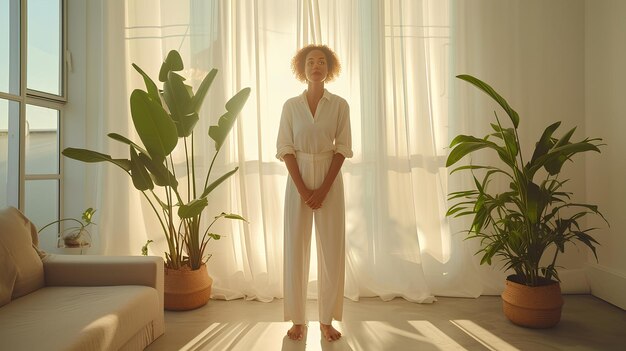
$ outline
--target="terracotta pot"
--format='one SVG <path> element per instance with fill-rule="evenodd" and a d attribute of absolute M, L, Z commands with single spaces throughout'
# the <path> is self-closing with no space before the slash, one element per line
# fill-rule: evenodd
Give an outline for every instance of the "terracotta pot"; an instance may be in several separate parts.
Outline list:
<path fill-rule="evenodd" d="M 205 305 L 210 298 L 212 281 L 208 274 L 206 266 L 204 264 L 197 270 L 190 270 L 187 266 L 180 270 L 165 268 L 164 273 L 164 308 L 167 310 L 191 310 Z"/>
<path fill-rule="evenodd" d="M 533 287 L 511 281 L 509 276 L 506 281 L 505 289 L 502 295 L 504 314 L 510 321 L 517 325 L 532 328 L 549 328 L 554 326 L 560 321 L 563 302 L 559 283 L 555 281 L 545 285 Z"/>

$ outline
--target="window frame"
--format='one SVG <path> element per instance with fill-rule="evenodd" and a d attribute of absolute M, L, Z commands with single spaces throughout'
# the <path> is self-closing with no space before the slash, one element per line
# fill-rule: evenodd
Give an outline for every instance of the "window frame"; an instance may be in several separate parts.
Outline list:
<path fill-rule="evenodd" d="M 51 102 L 66 104 L 67 102 L 67 84 L 68 58 L 69 54 L 67 50 L 67 0 L 59 0 L 61 18 L 60 23 L 61 36 L 59 52 L 61 56 L 59 62 L 60 76 L 61 82 L 60 86 L 61 94 L 57 95 L 36 90 L 26 88 L 26 96 L 38 100 L 36 101 L 47 100 Z M 22 64 L 27 68 L 27 58 L 25 55 Z M 27 13 L 23 13 L 22 20 L 27 21 Z M 20 0 L 27 5 L 28 0 Z M 21 43 L 27 44 L 27 38 Z M 24 45 L 27 54 L 28 46 Z M 22 82 L 27 85 L 27 80 Z M 27 34 L 27 28 L 26 30 L 25 35 Z"/>
<path fill-rule="evenodd" d="M 17 207 L 22 211 L 26 209 L 25 188 L 26 181 L 49 180 L 54 180 L 58 182 L 58 200 L 56 219 L 62 218 L 63 206 L 63 175 L 64 165 L 61 153 L 64 143 L 63 122 L 65 114 L 65 106 L 67 102 L 68 82 L 68 59 L 70 55 L 67 48 L 68 38 L 67 0 L 59 0 L 61 34 L 60 38 L 59 63 L 61 72 L 60 77 L 60 84 L 61 94 L 57 95 L 30 89 L 27 88 L 28 52 L 28 0 L 19 0 L 19 40 L 17 40 L 19 55 L 19 95 L 9 92 L 0 92 L 0 98 L 9 101 L 17 102 L 19 106 L 18 125 L 18 143 L 8 145 L 7 190 L 7 205 Z M 25 169 L 26 163 L 26 111 L 27 105 L 42 107 L 58 111 L 57 127 L 58 153 L 58 172 L 49 174 L 27 174 Z M 10 187 L 10 179 L 16 178 L 17 186 Z M 17 147 L 17 163 L 11 154 Z M 9 126 L 11 120 L 9 115 Z M 15 39 L 10 37 L 10 41 Z"/>

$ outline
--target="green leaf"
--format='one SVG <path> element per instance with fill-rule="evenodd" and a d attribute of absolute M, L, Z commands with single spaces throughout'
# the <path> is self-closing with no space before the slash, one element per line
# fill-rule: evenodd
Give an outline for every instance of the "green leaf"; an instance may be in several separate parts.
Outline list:
<path fill-rule="evenodd" d="M 545 162 L 544 167 L 549 174 L 554 175 L 560 173 L 562 167 L 564 163 L 568 160 L 571 155 L 563 153 L 550 159 Z M 572 128 L 571 130 L 566 133 L 563 137 L 555 142 L 553 141 L 552 149 L 556 149 L 562 146 L 571 144 L 570 141 L 571 137 L 575 131 L 576 128 Z"/>
<path fill-rule="evenodd" d="M 557 130 L 561 123 L 560 121 L 552 124 L 545 129 L 535 147 L 530 164 L 530 165 L 534 164 L 535 160 L 540 157 L 544 155 L 552 148 L 554 144 L 552 141 L 552 134 Z"/>
<path fill-rule="evenodd" d="M 539 220 L 539 218 L 545 206 L 545 203 L 542 198 L 542 193 L 540 187 L 532 182 L 527 183 L 527 202 L 526 213 L 531 224 L 536 224 Z"/>
<path fill-rule="evenodd" d="M 460 134 L 462 135 L 457 135 L 451 142 L 449 146 L 452 148 L 453 147 L 458 144 L 468 142 L 482 142 L 486 141 L 484 139 L 480 139 L 470 135 L 464 135 Z"/>
<path fill-rule="evenodd" d="M 96 210 L 90 207 L 91 208 L 87 208 L 82 214 L 82 218 L 84 222 L 88 224 L 92 223 L 92 218 L 96 211 Z"/>
<path fill-rule="evenodd" d="M 156 101 L 161 105 L 159 90 L 154 82 L 140 67 L 133 63 L 132 65 L 142 76 L 148 93 L 152 99 Z"/>
<path fill-rule="evenodd" d="M 214 217 L 215 220 L 217 220 L 221 218 L 233 219 L 237 220 L 241 220 L 247 222 L 247 220 L 241 216 L 237 214 L 232 213 L 228 213 L 222 212 L 221 214 Z"/>
<path fill-rule="evenodd" d="M 458 197 L 474 195 L 477 194 L 477 191 L 473 190 L 462 190 L 464 191 L 460 191 L 452 192 L 448 194 L 449 198 L 450 199 Z"/>
<path fill-rule="evenodd" d="M 130 101 L 132 118 L 136 130 L 151 158 L 156 162 L 163 162 L 166 156 L 170 154 L 174 149 L 178 140 L 176 128 L 166 111 L 145 92 L 141 90 L 134 90 L 131 95 Z"/>
<path fill-rule="evenodd" d="M 598 243 L 594 238 L 587 234 L 581 231 L 575 231 L 574 234 L 579 241 L 583 243 L 592 250 L 592 251 L 597 262 L 598 259 L 595 245 L 593 244 L 598 244 Z"/>
<path fill-rule="evenodd" d="M 170 71 L 180 71 L 184 69 L 183 61 L 179 53 L 175 50 L 171 50 L 168 54 L 166 58 L 161 67 L 159 74 L 159 81 L 164 82 L 167 80 L 168 75 Z"/>
<path fill-rule="evenodd" d="M 529 169 L 529 173 L 533 174 L 547 163 L 556 160 L 560 158 L 558 157 L 564 156 L 568 159 L 575 154 L 583 152 L 592 151 L 600 152 L 600 149 L 595 145 L 591 143 L 587 142 L 580 142 L 576 143 L 572 143 L 551 149 L 549 152 L 544 155 L 539 157 L 535 162 Z M 554 173 L 556 169 L 551 169 L 550 175 L 559 174 L 561 167 L 559 167 L 558 172 Z"/>
<path fill-rule="evenodd" d="M 152 181 L 148 172 L 139 158 L 134 148 L 131 146 L 128 148 L 130 149 L 131 171 L 131 177 L 134 187 L 140 191 L 151 190 L 155 187 Z"/>
<path fill-rule="evenodd" d="M 181 205 L 178 210 L 178 214 L 180 218 L 192 218 L 197 216 L 201 214 L 205 207 L 208 206 L 208 201 L 205 197 L 193 200 L 187 204 Z"/>
<path fill-rule="evenodd" d="M 467 211 L 463 212 L 460 212 L 453 216 L 456 218 L 456 217 L 460 217 L 468 215 L 472 215 L 476 213 L 473 211 Z"/>
<path fill-rule="evenodd" d="M 470 75 L 457 75 L 457 78 L 464 80 L 468 82 L 481 90 L 494 99 L 505 111 L 510 118 L 514 126 L 514 128 L 518 128 L 519 122 L 519 115 L 515 110 L 511 108 L 507 101 L 501 96 L 489 85 L 481 80 Z"/>
<path fill-rule="evenodd" d="M 501 147 L 500 147 L 495 148 L 495 149 L 500 159 L 511 168 L 516 168 L 516 160 L 515 155 L 508 152 L 505 148 Z"/>
<path fill-rule="evenodd" d="M 462 206 L 467 204 L 471 204 L 475 203 L 472 201 L 468 201 L 470 202 L 464 202 L 453 205 L 455 206 L 450 207 L 446 213 L 446 216 L 451 216 L 461 211 L 465 210 L 469 208 L 468 206 Z"/>
<path fill-rule="evenodd" d="M 453 196 L 454 195 L 449 195 L 448 200 L 451 201 L 456 199 L 463 198 L 473 202 L 474 200 L 475 202 L 478 195 L 480 193 L 476 191 L 469 195 L 458 194 Z"/>
<path fill-rule="evenodd" d="M 245 88 L 240 91 L 227 102 L 225 106 L 227 111 L 220 118 L 217 125 L 210 127 L 208 134 L 215 142 L 215 146 L 216 152 L 219 152 L 238 115 L 242 109 L 250 94 L 250 88 Z"/>
<path fill-rule="evenodd" d="M 186 137 L 190 135 L 199 119 L 198 114 L 193 111 L 191 103 L 192 97 L 186 87 L 181 76 L 173 72 L 169 72 L 167 80 L 164 84 L 163 96 L 171 114 L 172 119 L 176 126 L 178 137 Z"/>
<path fill-rule="evenodd" d="M 570 140 L 574 133 L 576 129 L 576 127 L 575 127 L 570 130 L 562 137 L 555 143 L 553 147 L 556 148 L 563 146 L 567 144 L 570 144 Z"/>
<path fill-rule="evenodd" d="M 509 159 L 514 159 L 517 155 L 520 147 L 518 144 L 515 134 L 514 129 L 510 128 L 505 129 L 500 127 L 500 126 L 492 123 L 491 125 L 493 129 L 495 129 L 497 133 L 492 134 L 492 135 L 504 140 L 507 150 L 511 153 Z"/>
<path fill-rule="evenodd" d="M 551 175 L 555 175 L 561 172 L 562 167 L 568 159 L 569 159 L 567 155 L 563 154 L 560 154 L 555 157 L 550 159 L 545 162 L 544 167 L 547 172 Z"/>
<path fill-rule="evenodd" d="M 111 133 L 107 134 L 107 136 L 114 140 L 121 142 L 125 144 L 133 146 L 135 149 L 141 153 L 143 153 L 147 154 L 148 152 L 140 146 L 127 138 L 119 134 L 115 133 Z"/>
<path fill-rule="evenodd" d="M 496 145 L 495 144 L 481 140 L 480 142 L 464 142 L 459 144 L 454 147 L 448 156 L 446 163 L 446 168 L 454 164 L 468 154 L 481 149 L 491 147 L 490 144 Z"/>
<path fill-rule="evenodd" d="M 124 170 L 124 171 L 129 172 L 131 168 L 130 160 L 126 159 L 114 159 L 109 155 L 90 150 L 85 149 L 73 148 L 67 148 L 62 151 L 63 155 L 69 158 L 88 163 L 106 162 L 110 162 L 116 165 Z"/>
<path fill-rule="evenodd" d="M 213 81 L 217 74 L 217 69 L 212 69 L 205 77 L 198 88 L 196 94 L 192 97 L 191 106 L 191 110 L 197 113 L 199 113 L 201 107 L 204 101 L 206 95 Z"/>
<path fill-rule="evenodd" d="M 164 163 L 157 163 L 151 160 L 148 155 L 143 153 L 139 153 L 138 157 L 145 167 L 150 173 L 151 178 L 156 185 L 161 186 L 168 186 L 173 188 L 177 188 L 178 183 L 175 177 L 172 172 L 168 170 Z"/>
<path fill-rule="evenodd" d="M 241 216 L 237 214 L 229 213 L 224 215 L 224 218 L 230 219 L 239 220 L 247 222 L 247 220 Z"/>
<path fill-rule="evenodd" d="M 219 178 L 213 182 L 205 189 L 200 197 L 202 198 L 206 198 L 214 189 L 224 181 L 234 174 L 238 169 L 238 167 L 237 167 L 232 170 L 226 173 Z"/>
<path fill-rule="evenodd" d="M 469 165 L 468 165 L 464 165 L 466 166 L 461 166 L 453 169 L 453 170 L 450 171 L 450 174 L 452 174 L 458 171 L 467 170 L 487 169 L 497 169 L 497 168 L 490 166 Z"/>

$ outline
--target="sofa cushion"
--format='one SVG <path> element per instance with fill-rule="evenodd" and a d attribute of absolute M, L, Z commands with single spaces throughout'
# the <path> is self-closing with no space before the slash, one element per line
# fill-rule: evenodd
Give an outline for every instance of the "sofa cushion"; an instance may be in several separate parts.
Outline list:
<path fill-rule="evenodd" d="M 15 265 L 9 255 L 9 253 L 3 245 L 0 245 L 0 307 L 6 304 L 11 301 L 12 294 L 14 285 L 17 277 L 17 273 Z"/>
<path fill-rule="evenodd" d="M 74 350 L 78 351 L 95 350 L 118 350 L 140 333 L 139 337 L 144 341 L 138 349 L 142 349 L 155 339 L 154 323 L 162 313 L 159 303 L 159 295 L 157 290 L 151 287 L 127 285 L 123 286 L 77 287 L 45 287 L 14 301 L 0 309 L 0 349 L 13 350 Z"/>
<path fill-rule="evenodd" d="M 37 247 L 38 244 L 36 227 L 18 210 L 12 207 L 0 210 L 0 246 L 2 246 L 0 253 L 3 257 L 1 260 L 14 267 L 15 273 L 14 279 L 11 278 L 11 274 L 2 277 L 3 282 L 1 284 L 14 280 L 11 295 L 13 299 L 26 295 L 44 286 L 44 276 L 43 265 Z M 0 302 L 3 300 L 0 292 Z"/>

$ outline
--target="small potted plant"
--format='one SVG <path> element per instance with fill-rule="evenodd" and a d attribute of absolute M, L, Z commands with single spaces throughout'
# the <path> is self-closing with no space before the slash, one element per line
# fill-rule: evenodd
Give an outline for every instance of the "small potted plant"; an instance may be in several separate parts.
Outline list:
<path fill-rule="evenodd" d="M 481 138 L 468 135 L 458 135 L 452 140 L 446 166 L 450 167 L 466 156 L 483 149 L 496 153 L 501 161 L 501 165 L 489 164 L 470 164 L 451 169 L 451 174 L 459 171 L 470 172 L 474 186 L 470 189 L 449 193 L 449 199 L 457 202 L 447 210 L 447 216 L 456 217 L 470 215 L 472 219 L 467 238 L 480 239 L 481 247 L 477 254 L 482 254 L 481 264 L 491 264 L 496 257 L 506 270 L 512 270 L 514 274 L 508 276 L 502 297 L 505 315 L 514 323 L 522 326 L 542 328 L 554 326 L 560 320 L 562 301 L 556 262 L 559 253 L 564 253 L 567 243 L 581 243 L 591 249 L 597 261 L 595 246 L 597 242 L 589 233 L 596 228 L 585 228 L 582 219 L 587 215 L 597 215 L 604 219 L 597 206 L 571 201 L 571 192 L 564 190 L 567 180 L 560 177 L 562 168 L 574 155 L 590 151 L 600 152 L 601 138 L 586 138 L 580 141 L 572 141 L 575 127 L 559 138 L 553 136 L 562 122 L 553 123 L 546 128 L 535 145 L 531 158 L 525 160 L 518 134 L 520 116 L 489 84 L 469 75 L 460 75 L 456 77 L 467 81 L 487 94 L 501 106 L 509 117 L 512 126 L 506 128 L 495 113 L 496 123 L 491 124 L 493 132 Z M 496 179 L 504 179 L 507 189 L 498 189 L 494 184 Z M 551 259 L 542 260 L 545 254 L 552 254 Z"/>
<path fill-rule="evenodd" d="M 72 223 L 72 225 L 65 228 L 57 233 L 57 246 L 60 248 L 66 247 L 67 248 L 79 248 L 91 246 L 91 235 L 88 229 L 89 226 L 97 224 L 92 221 L 93 215 L 97 212 L 93 208 L 89 208 L 82 212 L 81 220 L 74 218 L 65 218 L 54 221 L 43 226 L 39 231 L 40 234 L 48 227 L 55 224 L 65 222 L 67 221 Z"/>

